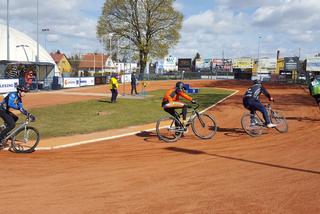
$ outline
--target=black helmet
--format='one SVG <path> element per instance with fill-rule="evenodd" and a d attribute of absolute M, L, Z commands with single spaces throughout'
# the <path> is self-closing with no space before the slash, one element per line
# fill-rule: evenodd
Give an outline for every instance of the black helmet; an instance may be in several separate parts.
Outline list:
<path fill-rule="evenodd" d="M 181 90 L 185 90 L 184 83 L 180 81 L 176 83 L 176 88 Z"/>
<path fill-rule="evenodd" d="M 23 86 L 22 85 L 18 85 L 16 88 L 18 92 L 28 92 L 29 90 Z"/>
<path fill-rule="evenodd" d="M 253 84 L 262 84 L 262 81 L 258 79 L 254 79 L 256 80 L 253 80 Z"/>

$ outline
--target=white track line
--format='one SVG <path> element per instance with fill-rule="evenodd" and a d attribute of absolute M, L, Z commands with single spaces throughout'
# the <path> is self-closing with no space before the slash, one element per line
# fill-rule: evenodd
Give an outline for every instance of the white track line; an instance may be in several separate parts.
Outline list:
<path fill-rule="evenodd" d="M 35 149 L 38 150 L 49 150 L 56 149 L 67 148 L 82 145 L 86 144 L 99 142 L 107 140 L 115 139 L 128 136 L 131 136 L 141 132 L 153 131 L 156 129 L 154 128 L 151 129 L 143 130 L 119 135 L 108 137 L 93 139 L 92 140 L 80 141 L 75 143 L 57 146 L 49 147 L 39 147 Z M 202 113 L 214 107 L 220 103 L 224 101 L 230 97 L 238 93 L 240 91 L 238 90 L 234 91 L 233 89 L 234 92 L 216 103 L 201 111 L 200 113 Z M 225 88 L 224 90 L 226 90 Z"/>

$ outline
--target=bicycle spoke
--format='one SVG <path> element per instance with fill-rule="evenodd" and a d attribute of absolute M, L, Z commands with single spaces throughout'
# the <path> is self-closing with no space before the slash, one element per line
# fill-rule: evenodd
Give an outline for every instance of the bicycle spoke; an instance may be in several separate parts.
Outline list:
<path fill-rule="evenodd" d="M 192 125 L 192 129 L 196 136 L 203 139 L 209 139 L 213 137 L 217 130 L 216 122 L 212 116 L 205 114 L 199 114 L 198 116 L 193 119 Z"/>
<path fill-rule="evenodd" d="M 184 130 L 183 129 L 180 125 L 180 122 L 175 119 L 171 117 L 167 117 L 160 119 L 157 123 L 156 128 L 157 134 L 161 140 L 163 140 L 167 142 L 173 142 L 180 138 Z"/>
<path fill-rule="evenodd" d="M 249 114 L 250 113 L 246 113 L 242 116 L 241 120 L 241 124 L 243 129 L 244 129 L 246 133 L 253 137 L 258 136 L 262 134 L 263 127 L 264 127 L 263 123 L 259 120 L 257 116 Z"/>
<path fill-rule="evenodd" d="M 31 127 L 26 127 L 24 128 L 19 130 L 14 136 L 12 140 L 12 146 L 14 150 L 14 151 L 19 152 L 25 153 L 29 152 L 33 152 L 35 148 L 39 142 L 39 134 L 37 130 L 35 128 Z"/>

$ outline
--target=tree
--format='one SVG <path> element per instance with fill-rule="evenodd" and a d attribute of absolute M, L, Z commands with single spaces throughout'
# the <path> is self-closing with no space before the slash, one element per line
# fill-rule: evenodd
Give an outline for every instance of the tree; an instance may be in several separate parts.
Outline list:
<path fill-rule="evenodd" d="M 114 41 L 119 40 L 121 44 L 131 44 L 130 47 L 138 55 L 140 67 L 140 73 L 143 73 L 149 58 L 154 57 L 163 57 L 168 54 L 168 49 L 171 48 L 178 43 L 180 36 L 179 31 L 182 26 L 183 15 L 174 9 L 173 4 L 174 0 L 106 0 L 103 7 L 102 12 L 97 25 L 97 37 L 103 40 L 111 33 Z"/>
<path fill-rule="evenodd" d="M 80 63 L 81 59 L 80 61 L 80 56 L 77 54 L 74 55 L 69 58 L 68 59 L 69 62 L 72 68 L 72 72 L 71 76 L 78 76 L 78 72 Z"/>
<path fill-rule="evenodd" d="M 195 57 L 194 58 L 192 62 L 193 70 L 194 71 L 196 71 L 196 61 L 199 59 L 201 59 L 201 57 L 199 53 L 197 52 Z"/>

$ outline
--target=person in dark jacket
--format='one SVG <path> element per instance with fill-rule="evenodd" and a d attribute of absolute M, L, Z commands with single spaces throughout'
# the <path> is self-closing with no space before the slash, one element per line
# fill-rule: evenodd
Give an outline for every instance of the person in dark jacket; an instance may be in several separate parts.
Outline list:
<path fill-rule="evenodd" d="M 250 88 L 248 88 L 243 97 L 243 104 L 245 108 L 249 110 L 253 116 L 256 110 L 260 111 L 263 115 L 265 121 L 268 128 L 272 128 L 277 126 L 276 125 L 271 123 L 270 118 L 266 109 L 264 105 L 260 103 L 259 97 L 262 92 L 270 101 L 274 100 L 271 96 L 269 92 L 265 89 L 260 80 L 255 80 L 254 79 L 253 84 Z"/>
<path fill-rule="evenodd" d="M 131 95 L 133 95 L 133 91 L 136 93 L 134 94 L 138 94 L 137 91 L 136 87 L 137 85 L 137 79 L 135 75 L 135 73 L 134 71 L 131 75 Z"/>

